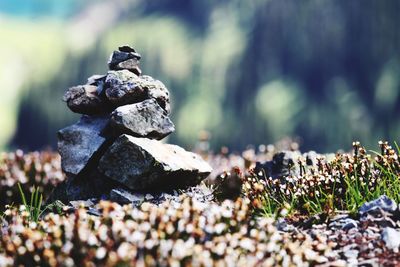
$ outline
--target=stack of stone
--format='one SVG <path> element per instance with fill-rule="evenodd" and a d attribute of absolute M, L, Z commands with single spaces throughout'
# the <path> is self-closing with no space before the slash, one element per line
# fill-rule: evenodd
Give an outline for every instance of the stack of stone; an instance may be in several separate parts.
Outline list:
<path fill-rule="evenodd" d="M 108 63 L 110 71 L 105 75 L 97 75 L 91 76 L 86 84 L 73 87 L 66 92 L 63 99 L 73 112 L 83 114 L 79 122 L 58 132 L 58 146 L 62 161 L 62 168 L 67 176 L 67 180 L 56 188 L 49 201 L 60 200 L 65 202 L 95 198 L 118 200 L 125 203 L 133 199 L 136 193 L 157 192 L 188 187 L 197 184 L 211 173 L 211 167 L 196 154 L 189 152 L 178 146 L 166 144 L 159 141 L 174 131 L 175 127 L 169 117 L 170 111 L 169 92 L 163 83 L 148 76 L 143 75 L 139 67 L 139 61 L 141 57 L 134 49 L 128 46 L 121 46 L 118 50 L 113 52 Z"/>

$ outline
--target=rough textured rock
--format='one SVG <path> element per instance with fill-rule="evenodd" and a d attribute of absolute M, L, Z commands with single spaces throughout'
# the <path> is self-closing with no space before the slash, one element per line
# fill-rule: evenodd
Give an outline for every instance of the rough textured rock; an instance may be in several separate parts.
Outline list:
<path fill-rule="evenodd" d="M 104 81 L 106 77 L 106 75 L 102 75 L 97 74 L 90 76 L 87 80 L 87 84 L 90 85 L 96 85 L 96 86 L 102 83 L 104 83 Z"/>
<path fill-rule="evenodd" d="M 114 51 L 111 55 L 109 60 L 108 63 L 110 69 L 112 69 L 121 62 L 131 59 L 135 59 L 137 60 L 139 59 L 132 54 L 128 52 Z"/>
<path fill-rule="evenodd" d="M 141 75 L 141 71 L 139 67 L 139 61 L 141 57 L 134 49 L 128 46 L 121 46 L 120 48 L 119 46 L 119 51 L 114 51 L 111 55 L 108 64 L 110 70 L 120 70 L 125 69 L 130 71 L 136 74 L 137 75 Z"/>
<path fill-rule="evenodd" d="M 140 76 L 142 73 L 141 69 L 139 67 L 139 61 L 136 59 L 128 59 L 128 60 L 118 63 L 114 69 L 115 70 L 121 70 L 125 69 L 130 71 L 134 73 L 135 74 Z"/>
<path fill-rule="evenodd" d="M 158 205 L 166 201 L 178 203 L 181 202 L 183 195 L 204 203 L 214 201 L 214 195 L 212 190 L 207 186 L 203 183 L 195 186 L 189 187 L 185 189 L 177 190 L 170 190 L 166 192 L 157 191 L 153 192 L 142 193 L 138 192 L 133 192 L 124 188 L 116 188 L 111 190 L 109 200 L 123 204 L 132 204 L 138 206 L 144 202 L 149 202 Z"/>
<path fill-rule="evenodd" d="M 144 87 L 139 84 L 140 77 L 126 70 L 121 70 L 119 71 L 109 71 L 106 78 L 106 86 L 107 88 L 105 92 L 108 99 L 113 103 L 118 106 L 127 104 L 136 103 L 145 100 L 147 97 L 147 93 Z"/>
<path fill-rule="evenodd" d="M 98 167 L 99 171 L 108 177 L 115 180 L 133 190 L 145 190 L 173 188 L 183 188 L 188 186 L 197 184 L 211 172 L 211 167 L 202 159 L 196 154 L 189 152 L 178 146 L 165 144 L 155 140 L 141 138 L 137 138 L 127 135 L 121 135 L 101 158 Z"/>
<path fill-rule="evenodd" d="M 275 179 L 287 176 L 291 174 L 297 175 L 299 171 L 299 168 L 295 168 L 297 159 L 302 155 L 298 152 L 288 151 L 284 151 L 282 152 L 276 153 L 273 157 L 272 161 L 268 161 L 264 163 L 257 162 L 255 169 L 257 173 L 262 171 L 266 178 L 271 177 Z"/>
<path fill-rule="evenodd" d="M 234 172 L 232 173 L 225 173 L 222 175 L 218 176 L 215 182 L 216 187 L 215 191 L 215 195 L 221 200 L 226 199 L 231 199 L 235 200 L 238 196 L 239 197 L 242 191 L 242 185 L 243 183 L 241 178 L 238 173 Z"/>
<path fill-rule="evenodd" d="M 339 213 L 332 218 L 330 219 L 329 226 L 330 229 L 335 229 L 339 230 L 339 229 L 343 230 L 347 230 L 358 227 L 358 221 L 355 220 L 349 217 L 349 213 L 345 212 L 342 214 Z"/>
<path fill-rule="evenodd" d="M 72 174 L 77 175 L 85 168 L 89 161 L 94 155 L 105 144 L 106 138 L 102 135 L 109 121 L 108 117 L 100 117 L 82 116 L 79 122 L 63 129 L 58 132 L 58 149 L 62 159 L 62 169 L 68 174 Z"/>
<path fill-rule="evenodd" d="M 71 111 L 82 114 L 92 115 L 103 114 L 111 111 L 111 107 L 107 99 L 101 96 L 98 89 L 98 86 L 94 85 L 80 85 L 73 87 L 69 88 L 67 92 L 64 95 L 63 99 L 67 104 Z"/>
<path fill-rule="evenodd" d="M 150 76 L 146 75 L 142 75 L 141 78 L 143 82 L 142 84 L 146 87 L 148 97 L 151 98 L 156 99 L 158 103 L 167 113 L 168 114 L 170 114 L 170 103 L 169 92 L 165 85 L 160 81 L 155 79 Z"/>
<path fill-rule="evenodd" d="M 127 70 L 122 70 L 118 71 L 109 71 L 106 78 L 106 89 L 105 93 L 108 99 L 116 106 L 120 106 L 140 102 L 150 98 L 156 99 L 160 106 L 169 114 L 170 110 L 169 97 L 169 92 L 163 83 L 148 76 L 138 76 Z"/>
<path fill-rule="evenodd" d="M 47 201 L 48 204 L 57 200 L 62 201 L 65 205 L 70 201 L 94 199 L 108 199 L 108 192 L 119 185 L 116 182 L 100 174 L 97 170 L 93 170 L 92 172 L 88 172 L 83 175 L 77 176 L 71 175 L 64 181 L 55 188 Z"/>
<path fill-rule="evenodd" d="M 360 208 L 359 210 L 359 214 L 362 215 L 373 212 L 378 209 L 380 209 L 384 211 L 394 213 L 397 209 L 397 205 L 395 201 L 389 198 L 385 195 L 383 195 L 378 198 L 372 201 L 364 203 Z"/>
<path fill-rule="evenodd" d="M 141 55 L 139 53 L 138 54 L 134 48 L 128 45 L 122 45 L 124 46 L 120 46 L 119 45 L 118 50 L 122 52 L 132 53 L 137 59 L 141 59 Z"/>
<path fill-rule="evenodd" d="M 146 200 L 144 194 L 138 193 L 132 193 L 127 190 L 120 188 L 115 188 L 117 189 L 112 189 L 110 193 L 110 200 L 122 204 L 131 204 L 138 205 Z"/>
<path fill-rule="evenodd" d="M 157 139 L 161 139 L 173 132 L 175 129 L 174 125 L 164 110 L 160 107 L 155 99 L 150 99 L 139 103 L 122 106 L 113 111 L 111 115 L 111 122 L 114 129 L 118 129 L 122 133 L 130 134 L 134 136 L 152 138 Z"/>
<path fill-rule="evenodd" d="M 298 162 L 299 158 L 300 159 L 304 160 L 305 164 L 309 166 L 316 166 L 318 162 L 318 158 L 321 158 L 322 156 L 328 160 L 332 160 L 335 156 L 334 154 L 328 154 L 320 155 L 313 151 L 311 151 L 302 154 L 298 151 L 282 151 L 274 154 L 272 161 L 267 161 L 263 163 L 259 162 L 256 162 L 255 171 L 258 175 L 260 172 L 261 176 L 270 177 L 277 179 L 284 177 L 293 176 L 300 176 L 300 166 Z"/>

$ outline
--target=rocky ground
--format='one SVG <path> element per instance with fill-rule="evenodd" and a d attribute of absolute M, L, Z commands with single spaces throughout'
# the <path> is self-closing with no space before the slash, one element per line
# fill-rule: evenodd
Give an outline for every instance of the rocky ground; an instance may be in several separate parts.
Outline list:
<path fill-rule="evenodd" d="M 331 205 L 325 200 L 323 212 L 314 212 L 303 207 L 307 204 L 299 201 L 291 206 L 272 188 L 268 187 L 268 179 L 280 181 L 279 192 L 287 192 L 281 188 L 296 190 L 303 184 L 308 192 L 316 192 L 311 183 L 310 173 L 316 174 L 326 187 L 318 186 L 319 190 L 327 192 L 350 189 L 338 183 L 333 191 L 327 178 L 338 178 L 340 172 L 350 172 L 358 169 L 371 181 L 381 175 L 371 164 L 371 157 L 363 156 L 363 148 L 356 142 L 353 153 L 337 155 L 319 155 L 313 152 L 303 154 L 296 150 L 297 145 L 261 147 L 257 150 L 249 150 L 240 155 L 225 153 L 213 154 L 199 151 L 220 174 L 213 174 L 203 184 L 182 190 L 136 195 L 131 204 L 123 205 L 98 199 L 86 201 L 71 201 L 49 211 L 35 223 L 24 206 L 19 207 L 20 197 L 16 184 L 20 182 L 26 193 L 33 184 L 39 186 L 46 197 L 50 195 L 53 188 L 64 180 L 59 155 L 45 152 L 24 154 L 20 151 L 0 155 L 0 190 L 3 209 L 0 254 L 0 266 L 20 265 L 29 266 L 65 266 L 156 265 L 185 265 L 208 266 L 216 264 L 225 266 L 262 265 L 270 266 L 399 266 L 400 230 L 400 209 L 395 200 L 381 194 L 354 208 L 340 209 L 346 206 L 340 201 L 341 196 L 333 197 Z M 398 162 L 397 155 L 386 143 L 381 144 L 388 169 L 396 170 Z M 283 202 L 270 214 L 266 208 L 266 197 L 274 198 Z M 342 164 L 335 175 L 333 163 L 340 156 Z M 309 167 L 302 171 L 301 159 Z M 286 185 L 282 181 L 292 181 L 293 186 Z M 308 197 L 308 202 L 313 203 L 315 199 Z M 361 166 L 369 166 L 368 171 Z"/>

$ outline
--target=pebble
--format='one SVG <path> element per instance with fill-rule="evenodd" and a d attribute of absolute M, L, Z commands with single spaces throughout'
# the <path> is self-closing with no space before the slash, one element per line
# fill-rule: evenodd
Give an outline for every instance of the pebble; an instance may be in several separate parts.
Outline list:
<path fill-rule="evenodd" d="M 360 215 L 365 215 L 363 214 L 368 213 L 378 209 L 381 209 L 385 211 L 391 212 L 395 212 L 397 209 L 397 203 L 393 200 L 389 198 L 385 195 L 383 195 L 378 198 L 372 201 L 365 203 L 360 207 L 359 211 Z"/>
<path fill-rule="evenodd" d="M 385 227 L 387 228 L 384 228 L 381 235 L 382 239 L 385 243 L 387 247 L 397 253 L 398 251 L 399 253 L 400 239 L 400 232 L 397 230 L 389 227 Z"/>

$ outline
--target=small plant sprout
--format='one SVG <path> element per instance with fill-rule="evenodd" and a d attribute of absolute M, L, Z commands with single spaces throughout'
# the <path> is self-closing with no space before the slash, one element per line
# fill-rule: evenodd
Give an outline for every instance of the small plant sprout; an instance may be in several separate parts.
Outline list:
<path fill-rule="evenodd" d="M 42 214 L 49 208 L 50 208 L 50 204 L 42 208 L 43 195 L 40 192 L 39 188 L 35 187 L 34 186 L 30 197 L 30 201 L 29 203 L 27 202 L 25 194 L 19 182 L 17 185 L 19 190 L 22 202 L 23 208 L 28 214 L 28 221 L 37 223 Z"/>

